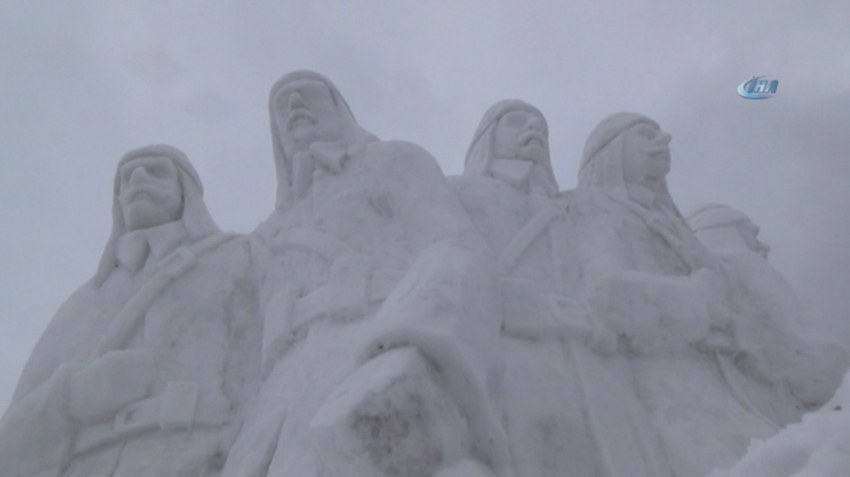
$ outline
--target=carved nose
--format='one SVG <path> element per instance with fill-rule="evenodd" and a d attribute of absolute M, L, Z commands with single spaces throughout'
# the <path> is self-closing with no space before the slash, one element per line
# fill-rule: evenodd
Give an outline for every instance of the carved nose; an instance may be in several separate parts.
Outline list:
<path fill-rule="evenodd" d="M 538 131 L 542 133 L 546 130 L 544 121 L 540 118 L 535 116 L 531 116 L 526 122 L 526 129 L 533 129 Z"/>
<path fill-rule="evenodd" d="M 130 176 L 128 183 L 131 184 L 142 184 L 148 181 L 150 177 L 144 167 L 138 167 L 133 170 Z"/>
<path fill-rule="evenodd" d="M 667 145 L 670 143 L 672 138 L 670 134 L 662 132 L 658 135 L 657 140 L 660 144 Z"/>
<path fill-rule="evenodd" d="M 290 111 L 291 110 L 302 108 L 306 108 L 306 104 L 302 96 L 298 92 L 294 92 L 290 95 L 289 102 Z"/>

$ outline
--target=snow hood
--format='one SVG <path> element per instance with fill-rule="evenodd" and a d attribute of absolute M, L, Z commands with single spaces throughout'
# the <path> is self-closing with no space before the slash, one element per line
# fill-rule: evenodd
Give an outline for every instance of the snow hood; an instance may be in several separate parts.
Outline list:
<path fill-rule="evenodd" d="M 160 144 L 141 147 L 130 151 L 123 156 L 117 166 L 114 180 L 112 213 L 113 217 L 113 226 L 94 279 L 95 286 L 99 287 L 107 278 L 113 269 L 117 266 L 116 251 L 117 240 L 127 232 L 121 206 L 118 198 L 120 186 L 120 170 L 121 166 L 133 159 L 144 157 L 162 156 L 170 158 L 177 168 L 183 197 L 183 210 L 181 219 L 187 234 L 191 240 L 195 241 L 220 230 L 212 218 L 203 200 L 203 188 L 199 175 L 186 156 L 181 150 L 169 145 Z"/>

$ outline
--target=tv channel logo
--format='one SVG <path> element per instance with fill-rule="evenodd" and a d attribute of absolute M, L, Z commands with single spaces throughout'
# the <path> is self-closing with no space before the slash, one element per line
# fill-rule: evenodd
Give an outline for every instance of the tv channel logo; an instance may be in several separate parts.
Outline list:
<path fill-rule="evenodd" d="M 778 80 L 772 80 L 764 79 L 766 76 L 754 76 L 754 77 L 740 84 L 737 89 L 737 93 L 742 97 L 748 99 L 764 99 L 772 97 L 776 94 L 778 86 Z"/>

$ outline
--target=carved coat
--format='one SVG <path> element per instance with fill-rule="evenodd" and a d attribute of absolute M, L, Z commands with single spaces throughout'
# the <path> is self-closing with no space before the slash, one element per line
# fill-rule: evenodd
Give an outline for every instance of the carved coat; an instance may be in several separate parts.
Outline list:
<path fill-rule="evenodd" d="M 573 352 L 575 347 L 582 347 L 588 329 L 580 317 L 571 315 L 571 302 L 575 297 L 578 266 L 574 258 L 577 247 L 566 195 L 557 197 L 557 185 L 549 163 L 545 168 L 547 181 L 533 182 L 528 175 L 528 161 L 497 159 L 494 155 L 494 138 L 499 118 L 512 111 L 522 111 L 542 117 L 537 109 L 519 100 L 507 100 L 494 104 L 483 117 L 468 152 L 463 176 L 449 178 L 451 185 L 479 231 L 498 260 L 504 319 L 501 342 L 505 365 L 505 371 L 499 395 L 514 468 L 517 475 L 589 477 L 598 473 L 596 448 L 584 417 L 581 377 L 576 372 Z"/>
<path fill-rule="evenodd" d="M 213 476 L 219 474 L 240 423 L 239 414 L 253 395 L 251 386 L 259 376 L 260 326 L 257 310 L 257 294 L 247 240 L 219 232 L 202 202 L 202 190 L 197 174 L 180 151 L 166 146 L 152 146 L 128 153 L 121 163 L 142 155 L 167 155 L 177 164 L 184 198 L 183 220 L 126 233 L 119 203 L 115 199 L 113 234 L 108 243 L 97 275 L 78 290 L 63 304 L 38 342 L 24 370 L 11 405 L 0 424 L 0 473 L 5 476 L 123 477 L 128 476 L 197 475 Z M 134 381 L 150 374 L 145 367 L 131 369 L 117 381 L 95 381 L 99 386 L 85 390 L 74 386 L 74 379 L 97 364 L 131 351 L 150 357 L 153 369 L 146 391 L 116 411 L 97 412 L 98 403 L 137 385 Z M 83 416 L 73 411 L 79 404 L 94 411 Z"/>

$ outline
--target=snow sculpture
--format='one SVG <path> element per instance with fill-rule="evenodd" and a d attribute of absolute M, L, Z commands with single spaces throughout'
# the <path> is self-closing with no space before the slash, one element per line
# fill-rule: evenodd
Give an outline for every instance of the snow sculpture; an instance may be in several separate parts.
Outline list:
<path fill-rule="evenodd" d="M 749 401 L 739 388 L 751 383 L 739 375 L 732 357 L 735 349 L 726 298 L 727 286 L 717 261 L 693 235 L 672 200 L 665 179 L 670 167 L 669 136 L 652 120 L 634 113 L 619 113 L 604 119 L 589 136 L 585 147 L 576 190 L 571 203 L 578 231 L 583 294 L 595 319 L 603 321 L 617 338 L 618 354 L 601 360 L 592 392 L 594 399 L 605 399 L 605 389 L 620 394 L 620 400 L 607 401 L 608 414 L 601 414 L 596 429 L 603 464 L 612 475 L 631 475 L 693 477 L 703 476 L 718 466 L 729 466 L 741 457 L 749 438 L 770 436 L 777 429 Z"/>
<path fill-rule="evenodd" d="M 202 187 L 197 173 L 181 151 L 161 144 L 132 150 L 120 160 L 115 178 L 112 233 L 95 276 L 64 303 L 39 341 L 24 370 L 11 405 L 0 423 L 0 473 L 4 476 L 89 476 L 218 475 L 239 427 L 240 417 L 259 373 L 260 336 L 253 276 L 250 270 L 248 241 L 221 232 L 211 218 L 202 199 Z"/>
<path fill-rule="evenodd" d="M 264 311 L 263 382 L 259 398 L 227 462 L 226 476 L 380 475 L 433 476 L 476 471 L 467 475 L 509 475 L 508 454 L 503 432 L 488 397 L 488 379 L 498 373 L 498 289 L 485 250 L 434 159 L 419 146 L 399 141 L 381 141 L 358 125 L 338 89 L 326 78 L 310 71 L 298 71 L 282 77 L 271 89 L 269 108 L 278 182 L 277 208 L 253 234 L 252 245 L 261 283 L 261 306 Z"/>
<path fill-rule="evenodd" d="M 596 448 L 585 421 L 582 375 L 576 372 L 577 353 L 588 354 L 584 343 L 592 331 L 574 308 L 577 273 L 575 232 L 568 211 L 567 196 L 560 196 L 551 165 L 548 143 L 548 128 L 545 118 L 537 108 L 518 100 L 506 100 L 495 104 L 484 114 L 467 153 L 463 176 L 449 178 L 451 184 L 478 229 L 498 259 L 504 317 L 502 351 L 505 361 L 505 375 L 500 391 L 500 400 L 516 474 L 542 476 L 598 476 Z"/>
<path fill-rule="evenodd" d="M 709 205 L 684 220 L 667 190 L 671 137 L 645 116 L 624 112 L 603 119 L 587 140 L 576 189 L 560 193 L 551 167 L 546 120 L 538 109 L 517 99 L 498 102 L 485 113 L 467 152 L 464 175 L 446 180 L 435 160 L 419 146 L 399 141 L 382 141 L 358 125 L 337 87 L 318 73 L 298 71 L 282 77 L 270 91 L 269 110 L 278 188 L 275 211 L 248 237 L 221 233 L 205 208 L 199 176 L 181 151 L 165 145 L 136 148 L 119 161 L 114 190 L 113 228 L 96 275 L 64 303 L 37 344 L 0 425 L 0 475 L 16 477 L 148 476 L 297 477 L 307 476 L 508 477 L 520 476 L 699 477 L 739 461 L 751 439 L 756 439 L 748 455 L 725 476 L 846 472 L 847 409 L 850 384 L 822 409 L 768 440 L 759 442 L 827 400 L 850 359 L 840 345 L 803 338 L 795 329 L 803 315 L 790 287 L 766 261 L 769 248 L 757 239 L 758 229 L 744 214 L 725 206 Z"/>
<path fill-rule="evenodd" d="M 804 312 L 792 288 L 766 260 L 770 247 L 758 239 L 759 228 L 743 213 L 729 206 L 717 204 L 708 204 L 697 208 L 687 219 L 697 237 L 718 257 L 730 282 L 730 299 L 734 308 L 735 331 L 737 344 L 743 352 L 735 357 L 738 367 L 746 370 L 750 378 L 760 380 L 768 384 L 759 388 L 770 395 L 754 396 L 753 402 L 761 407 L 761 411 L 780 425 L 798 421 L 802 412 L 820 408 L 832 395 L 849 363 L 847 351 L 837 343 L 802 337 L 797 331 L 804 322 Z M 778 397 L 784 397 L 784 403 L 776 404 Z"/>

